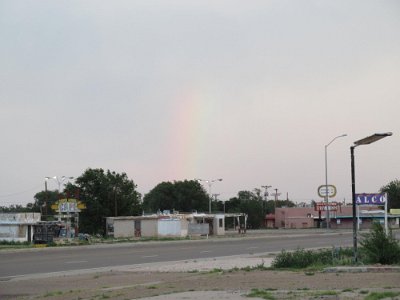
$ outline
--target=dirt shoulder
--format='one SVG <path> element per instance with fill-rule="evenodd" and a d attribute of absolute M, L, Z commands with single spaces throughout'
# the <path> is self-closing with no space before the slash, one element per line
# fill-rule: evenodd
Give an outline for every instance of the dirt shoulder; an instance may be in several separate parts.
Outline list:
<path fill-rule="evenodd" d="M 113 268 L 76 273 L 60 273 L 12 279 L 0 282 L 0 299 L 122 299 L 189 299 L 193 300 L 202 299 L 241 299 L 251 291 L 255 289 L 262 289 L 276 299 L 363 299 L 371 292 L 400 292 L 400 272 L 384 269 L 377 269 L 373 272 L 363 272 L 359 273 L 339 272 L 326 273 L 322 272 L 307 272 L 246 270 L 239 270 L 248 266 L 269 265 L 273 257 L 266 256 L 230 257 L 215 259 L 160 263 Z"/>

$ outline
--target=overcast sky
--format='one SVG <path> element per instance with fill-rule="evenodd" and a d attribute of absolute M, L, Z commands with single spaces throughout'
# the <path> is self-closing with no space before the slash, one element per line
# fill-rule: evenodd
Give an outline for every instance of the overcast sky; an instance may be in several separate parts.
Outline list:
<path fill-rule="evenodd" d="M 164 0 L 122 1 L 0 1 L 0 205 L 32 203 L 34 194 L 44 189 L 44 176 L 79 176 L 89 167 L 126 173 L 138 186 L 138 191 L 144 194 L 161 182 L 198 178 L 223 180 L 212 185 L 212 193 L 218 193 L 220 199 L 228 199 L 241 190 L 252 190 L 268 184 L 295 202 L 318 200 L 317 187 L 325 183 L 324 146 L 337 136 L 346 133 L 347 137 L 337 139 L 328 148 L 328 181 L 338 189 L 336 200 L 351 202 L 350 147 L 354 141 L 378 132 L 393 132 L 393 136 L 367 146 L 358 147 L 355 152 L 357 192 L 377 192 L 379 188 L 400 176 L 400 1 L 264 1 L 168 1 Z M 49 189 L 57 189 L 56 181 L 49 181 Z"/>

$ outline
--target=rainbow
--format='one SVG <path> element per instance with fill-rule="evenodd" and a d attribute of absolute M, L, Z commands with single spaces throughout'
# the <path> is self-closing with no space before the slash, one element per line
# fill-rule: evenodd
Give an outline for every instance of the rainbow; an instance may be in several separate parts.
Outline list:
<path fill-rule="evenodd" d="M 202 156 L 207 146 L 206 138 L 209 131 L 210 122 L 213 111 L 213 101 L 198 93 L 186 93 L 174 100 L 174 110 L 168 134 L 168 156 L 169 162 L 168 175 L 171 180 L 180 180 L 194 178 L 199 176 L 200 168 L 202 164 Z"/>

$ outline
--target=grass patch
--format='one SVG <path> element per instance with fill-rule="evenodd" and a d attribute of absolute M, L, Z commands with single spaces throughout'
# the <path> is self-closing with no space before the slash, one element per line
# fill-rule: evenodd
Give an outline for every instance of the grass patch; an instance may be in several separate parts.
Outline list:
<path fill-rule="evenodd" d="M 63 294 L 63 292 L 61 291 L 50 291 L 52 292 L 48 292 L 42 297 L 50 297 L 59 296 Z"/>
<path fill-rule="evenodd" d="M 156 289 L 159 287 L 153 286 L 148 286 L 147 289 Z"/>
<path fill-rule="evenodd" d="M 256 297 L 269 300 L 274 300 L 275 298 L 268 290 L 264 289 L 252 289 L 250 293 L 246 296 L 249 297 Z"/>
<path fill-rule="evenodd" d="M 194 270 L 189 270 L 188 273 L 197 273 L 200 271 L 196 269 Z"/>
<path fill-rule="evenodd" d="M 308 271 L 304 273 L 306 276 L 314 276 L 315 274 L 315 272 Z"/>
<path fill-rule="evenodd" d="M 20 249 L 31 248 L 33 247 L 31 243 L 27 242 L 23 242 L 7 241 L 2 240 L 1 242 L 0 240 L 0 250 L 15 249 Z"/>
<path fill-rule="evenodd" d="M 223 273 L 223 269 L 219 268 L 215 268 L 209 271 L 210 274 L 219 273 Z"/>
<path fill-rule="evenodd" d="M 313 294 L 313 295 L 318 297 L 325 296 L 334 296 L 338 295 L 338 292 L 336 291 L 332 291 L 328 290 L 330 291 L 318 291 L 314 293 Z"/>
<path fill-rule="evenodd" d="M 369 295 L 364 298 L 366 300 L 376 300 L 388 298 L 394 298 L 400 295 L 400 292 L 392 292 L 389 291 L 385 292 L 373 292 L 369 294 Z"/>

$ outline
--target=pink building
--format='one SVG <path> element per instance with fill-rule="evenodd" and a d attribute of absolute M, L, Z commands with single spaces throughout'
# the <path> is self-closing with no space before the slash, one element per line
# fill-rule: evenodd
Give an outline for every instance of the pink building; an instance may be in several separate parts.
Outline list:
<path fill-rule="evenodd" d="M 313 207 L 294 207 L 292 208 L 276 208 L 274 227 L 277 228 L 322 228 L 326 227 L 326 219 L 327 221 L 326 211 L 318 211 Z M 360 229 L 369 228 L 373 222 L 377 222 L 384 223 L 384 214 L 382 209 L 377 206 L 366 205 L 357 207 L 357 213 Z M 342 206 L 338 206 L 336 211 L 330 211 L 330 228 L 335 229 L 351 229 L 353 225 L 353 220 L 352 205 Z M 388 222 L 391 227 L 399 227 L 399 215 L 394 215 L 388 214 Z M 271 217 L 269 216 L 268 222 L 271 224 Z"/>

